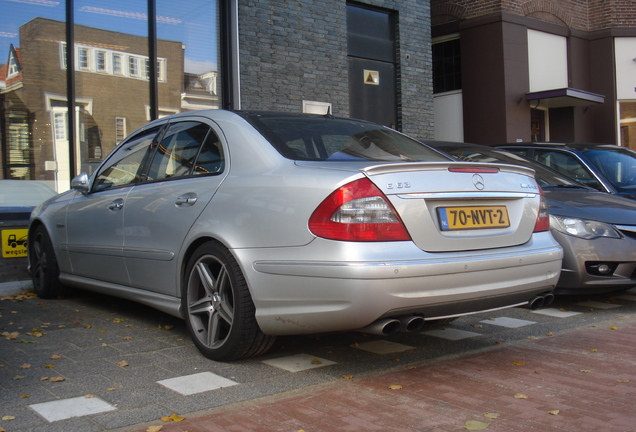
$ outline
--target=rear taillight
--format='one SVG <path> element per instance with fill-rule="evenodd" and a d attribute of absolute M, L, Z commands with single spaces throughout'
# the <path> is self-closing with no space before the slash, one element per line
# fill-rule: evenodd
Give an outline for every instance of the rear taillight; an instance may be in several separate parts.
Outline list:
<path fill-rule="evenodd" d="M 542 232 L 550 230 L 550 222 L 549 215 L 547 209 L 547 203 L 544 196 L 543 190 L 540 188 L 540 204 L 539 211 L 533 232 Z"/>
<path fill-rule="evenodd" d="M 349 241 L 408 241 L 410 237 L 404 225 L 394 209 L 385 196 L 368 178 L 363 178 L 347 184 L 334 191 L 318 206 L 309 219 L 309 229 L 314 235 L 327 239 Z"/>

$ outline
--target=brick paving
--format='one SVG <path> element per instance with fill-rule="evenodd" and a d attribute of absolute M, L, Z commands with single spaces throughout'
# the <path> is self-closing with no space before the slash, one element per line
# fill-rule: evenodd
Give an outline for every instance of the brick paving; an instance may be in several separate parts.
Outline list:
<path fill-rule="evenodd" d="M 616 329 L 592 327 L 539 340 L 527 340 L 516 344 L 497 347 L 473 354 L 445 359 L 421 365 L 398 368 L 388 373 L 358 377 L 344 377 L 337 383 L 326 384 L 188 415 L 182 422 L 154 422 L 125 429 L 145 431 L 152 426 L 161 426 L 161 432 L 288 432 L 383 431 L 408 432 L 451 432 L 467 430 L 471 427 L 484 427 L 486 431 L 527 432 L 588 431 L 621 432 L 636 431 L 636 323 L 630 319 L 618 324 Z"/>

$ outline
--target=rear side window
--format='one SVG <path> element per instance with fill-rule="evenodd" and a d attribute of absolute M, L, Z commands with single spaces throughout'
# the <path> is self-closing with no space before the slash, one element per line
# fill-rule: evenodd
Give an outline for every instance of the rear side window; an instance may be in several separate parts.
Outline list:
<path fill-rule="evenodd" d="M 534 153 L 534 159 L 539 162 L 555 170 L 576 180 L 581 183 L 599 190 L 603 190 L 603 186 L 583 164 L 579 159 L 570 154 L 558 151 L 544 150 L 536 149 Z"/>
<path fill-rule="evenodd" d="M 131 185 L 137 182 L 139 178 L 143 161 L 150 149 L 151 144 L 161 127 L 155 127 L 142 132 L 130 138 L 123 144 L 109 157 L 104 165 L 97 174 L 94 182 L 92 191 L 95 192 L 113 188 Z"/>
<path fill-rule="evenodd" d="M 221 172 L 223 168 L 223 158 L 221 144 L 217 136 L 208 125 L 197 122 L 179 122 L 170 125 L 157 147 L 147 175 L 147 181 L 160 180 L 183 177 L 192 175 L 211 174 Z"/>
<path fill-rule="evenodd" d="M 305 116 L 262 114 L 249 114 L 246 119 L 269 140 L 272 145 L 285 157 L 296 160 L 329 161 L 385 161 L 389 162 L 448 161 L 447 157 L 417 141 L 386 127 L 367 122 L 350 119 L 335 118 L 330 116 Z"/>

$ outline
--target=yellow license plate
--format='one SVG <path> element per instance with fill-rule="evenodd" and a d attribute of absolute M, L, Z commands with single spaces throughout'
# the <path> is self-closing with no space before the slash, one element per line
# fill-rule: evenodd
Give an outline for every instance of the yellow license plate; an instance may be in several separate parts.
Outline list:
<path fill-rule="evenodd" d="M 510 226 L 507 210 L 506 206 L 467 206 L 465 207 L 441 207 L 437 209 L 442 230 L 457 230 L 468 229 L 491 228 L 502 228 Z"/>

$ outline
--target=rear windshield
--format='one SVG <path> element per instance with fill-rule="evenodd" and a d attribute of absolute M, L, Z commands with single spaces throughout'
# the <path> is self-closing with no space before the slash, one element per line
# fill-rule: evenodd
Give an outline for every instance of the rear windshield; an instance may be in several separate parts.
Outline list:
<path fill-rule="evenodd" d="M 627 148 L 619 148 L 615 149 L 605 148 L 584 149 L 584 154 L 588 159 L 608 180 L 618 190 L 624 192 L 633 192 L 636 188 L 636 152 Z"/>
<path fill-rule="evenodd" d="M 306 115 L 254 114 L 249 114 L 244 116 L 286 158 L 297 160 L 322 161 L 372 161 L 395 162 L 445 161 L 450 159 L 419 142 L 384 126 L 357 120 L 337 118 L 330 116 Z"/>

